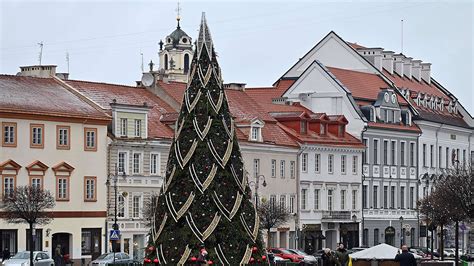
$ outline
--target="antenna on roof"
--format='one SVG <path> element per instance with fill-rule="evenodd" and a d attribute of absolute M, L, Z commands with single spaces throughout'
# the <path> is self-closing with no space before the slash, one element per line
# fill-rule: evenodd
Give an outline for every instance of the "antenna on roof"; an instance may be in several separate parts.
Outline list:
<path fill-rule="evenodd" d="M 141 70 L 143 74 L 144 72 L 144 61 L 143 54 L 144 53 L 140 52 L 141 58 Z"/>
<path fill-rule="evenodd" d="M 67 69 L 67 73 L 70 73 L 70 69 L 69 67 L 70 63 L 69 65 L 70 61 L 69 54 L 70 53 L 66 52 L 66 57 Z"/>
<path fill-rule="evenodd" d="M 405 20 L 401 19 L 401 52 L 403 55 L 403 27 L 404 21 Z"/>
<path fill-rule="evenodd" d="M 41 65 L 42 57 L 43 45 L 43 41 L 39 42 L 41 43 L 36 43 L 38 44 L 40 48 L 39 57 L 39 65 Z"/>

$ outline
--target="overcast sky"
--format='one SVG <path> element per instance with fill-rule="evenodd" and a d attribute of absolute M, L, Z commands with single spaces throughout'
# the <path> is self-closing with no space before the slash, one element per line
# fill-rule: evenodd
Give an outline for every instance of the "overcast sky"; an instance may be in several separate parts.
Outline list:
<path fill-rule="evenodd" d="M 370 47 L 380 47 L 397 52 L 401 51 L 401 32 L 400 19 L 404 19 L 404 55 L 432 63 L 432 76 L 457 96 L 470 113 L 474 114 L 474 92 L 473 83 L 474 6 L 472 1 L 440 1 L 436 2 L 394 1 L 289 1 L 211 1 L 207 2 L 181 1 L 181 28 L 195 39 L 198 31 L 201 13 L 205 11 L 219 58 L 225 82 L 243 82 L 251 86 L 269 86 L 332 29 L 346 40 Z M 146 70 L 148 61 L 158 62 L 158 42 L 176 28 L 176 1 L 10 1 L 0 0 L 0 73 L 14 74 L 19 71 L 19 66 L 38 64 L 39 49 L 37 43 L 44 41 L 42 64 L 57 64 L 59 72 L 67 72 L 66 53 L 70 56 L 70 78 L 132 85 L 141 78 L 141 53 L 143 53 Z"/>

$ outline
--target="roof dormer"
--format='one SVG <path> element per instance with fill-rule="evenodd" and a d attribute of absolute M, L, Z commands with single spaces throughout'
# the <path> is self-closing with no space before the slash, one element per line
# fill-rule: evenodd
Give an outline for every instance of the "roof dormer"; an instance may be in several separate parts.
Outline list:
<path fill-rule="evenodd" d="M 249 131 L 250 129 L 249 136 L 249 141 L 263 142 L 262 131 L 262 130 L 264 126 L 264 121 L 263 121 L 259 119 L 253 119 L 250 125 Z"/>
<path fill-rule="evenodd" d="M 329 121 L 328 126 L 328 130 L 330 133 L 339 137 L 343 137 L 345 134 L 345 128 L 348 123 L 348 120 L 342 115 L 337 115 L 331 116 L 333 115 L 329 116 L 328 115 Z"/>
<path fill-rule="evenodd" d="M 111 104 L 113 121 L 112 124 L 112 132 L 116 137 L 123 138 L 137 138 L 144 139 L 148 138 L 148 115 L 150 108 L 146 102 L 141 105 L 120 104 L 114 99 Z"/>

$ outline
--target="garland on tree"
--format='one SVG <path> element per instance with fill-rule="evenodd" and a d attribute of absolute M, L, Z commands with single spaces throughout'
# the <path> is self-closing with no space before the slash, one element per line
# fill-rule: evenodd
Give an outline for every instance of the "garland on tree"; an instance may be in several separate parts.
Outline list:
<path fill-rule="evenodd" d="M 250 191 L 244 171 L 243 162 L 224 89 L 220 71 L 209 30 L 203 13 L 198 40 L 191 65 L 191 70 L 178 119 L 176 123 L 175 134 L 168 159 L 166 175 L 161 193 L 157 200 L 153 205 L 153 218 L 149 241 L 144 262 L 148 264 L 177 265 L 201 263 L 204 257 L 209 264 L 241 265 L 266 261 L 259 229 L 259 220 L 255 208 L 250 200 Z"/>

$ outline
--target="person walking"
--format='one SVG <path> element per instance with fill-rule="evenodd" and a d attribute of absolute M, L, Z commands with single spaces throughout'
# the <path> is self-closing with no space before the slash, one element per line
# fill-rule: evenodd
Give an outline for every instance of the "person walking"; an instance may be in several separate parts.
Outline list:
<path fill-rule="evenodd" d="M 325 248 L 324 251 L 323 255 L 321 256 L 322 262 L 322 266 L 334 266 L 338 265 L 337 260 L 338 259 L 334 256 L 329 248 Z"/>
<path fill-rule="evenodd" d="M 340 243 L 338 248 L 336 251 L 336 256 L 338 261 L 341 266 L 347 266 L 347 264 L 349 260 L 349 254 L 347 250 L 345 249 L 344 244 Z"/>
<path fill-rule="evenodd" d="M 11 255 L 8 247 L 5 247 L 5 248 L 2 253 L 2 262 L 6 261 L 6 260 L 10 259 Z"/>
<path fill-rule="evenodd" d="M 395 257 L 395 261 L 400 263 L 400 266 L 416 266 L 417 264 L 417 263 L 413 254 L 409 252 L 408 253 L 408 249 L 406 245 L 403 245 L 401 249 L 402 249 L 402 253 L 396 255 Z"/>

